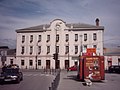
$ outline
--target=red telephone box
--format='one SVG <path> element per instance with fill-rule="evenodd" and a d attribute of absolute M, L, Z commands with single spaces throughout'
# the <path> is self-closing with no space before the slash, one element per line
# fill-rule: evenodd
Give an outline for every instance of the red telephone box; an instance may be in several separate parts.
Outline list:
<path fill-rule="evenodd" d="M 79 63 L 79 65 L 78 76 L 80 80 L 88 79 L 88 78 L 92 80 L 93 81 L 97 81 L 104 80 L 105 79 L 104 66 L 104 57 L 102 56 L 81 56 Z"/>

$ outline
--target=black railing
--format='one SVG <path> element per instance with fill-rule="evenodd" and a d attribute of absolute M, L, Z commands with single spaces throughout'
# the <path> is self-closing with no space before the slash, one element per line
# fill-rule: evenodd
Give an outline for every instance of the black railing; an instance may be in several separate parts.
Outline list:
<path fill-rule="evenodd" d="M 57 90 L 58 85 L 60 80 L 60 70 L 57 70 L 56 72 L 56 76 L 52 83 L 51 82 L 51 87 L 50 85 L 49 90 Z"/>

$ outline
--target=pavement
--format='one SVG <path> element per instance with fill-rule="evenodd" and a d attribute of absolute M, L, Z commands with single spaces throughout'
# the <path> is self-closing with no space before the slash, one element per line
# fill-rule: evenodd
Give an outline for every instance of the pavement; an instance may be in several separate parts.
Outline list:
<path fill-rule="evenodd" d="M 71 71 L 69 72 L 65 71 L 61 71 L 60 78 L 60 80 L 57 90 L 120 90 L 120 74 L 114 74 L 106 73 L 105 75 L 106 79 L 104 81 L 100 82 L 92 82 L 94 83 L 90 86 L 86 86 L 82 83 L 85 83 L 78 80 L 77 79 L 76 77 L 77 73 L 76 71 Z"/>

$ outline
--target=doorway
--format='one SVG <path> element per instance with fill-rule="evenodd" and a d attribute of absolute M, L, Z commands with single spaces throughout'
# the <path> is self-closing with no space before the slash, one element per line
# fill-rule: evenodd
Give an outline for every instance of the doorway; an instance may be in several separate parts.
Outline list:
<path fill-rule="evenodd" d="M 65 68 L 66 70 L 69 66 L 69 60 L 65 60 Z"/>
<path fill-rule="evenodd" d="M 57 60 L 56 63 L 56 69 L 60 69 L 60 60 Z"/>
<path fill-rule="evenodd" d="M 50 60 L 46 60 L 46 69 L 50 69 Z"/>

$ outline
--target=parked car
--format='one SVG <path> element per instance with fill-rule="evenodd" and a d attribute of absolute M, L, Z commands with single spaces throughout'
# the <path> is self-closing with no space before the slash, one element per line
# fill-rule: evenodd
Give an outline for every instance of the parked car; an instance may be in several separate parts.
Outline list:
<path fill-rule="evenodd" d="M 77 65 L 73 65 L 75 66 L 72 66 L 68 68 L 67 67 L 67 71 L 77 71 Z"/>
<path fill-rule="evenodd" d="M 116 65 L 111 65 L 113 66 L 110 66 L 108 71 L 110 72 L 108 73 L 120 73 L 120 66 Z"/>
<path fill-rule="evenodd" d="M 2 68 L 2 71 L 0 75 L 0 80 L 1 84 L 3 82 L 15 81 L 13 82 L 19 83 L 22 79 L 23 81 L 23 75 L 19 68 L 18 67 L 14 65 L 15 66 L 7 66 Z"/>

